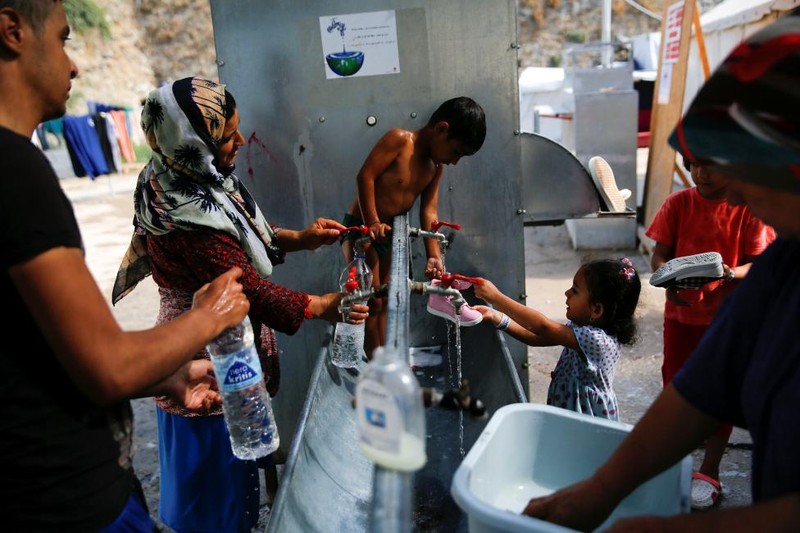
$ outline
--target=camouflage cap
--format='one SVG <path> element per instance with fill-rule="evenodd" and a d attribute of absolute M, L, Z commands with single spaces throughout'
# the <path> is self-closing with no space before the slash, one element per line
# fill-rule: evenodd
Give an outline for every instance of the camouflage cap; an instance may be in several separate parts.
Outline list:
<path fill-rule="evenodd" d="M 723 166 L 726 174 L 762 185 L 800 194 L 800 10 L 796 9 L 746 39 L 735 48 L 702 87 L 670 137 L 669 144 L 691 162 Z"/>

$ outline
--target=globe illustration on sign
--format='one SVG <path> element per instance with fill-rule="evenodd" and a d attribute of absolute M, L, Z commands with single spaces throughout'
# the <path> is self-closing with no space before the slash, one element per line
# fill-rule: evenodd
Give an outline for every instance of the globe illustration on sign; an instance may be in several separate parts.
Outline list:
<path fill-rule="evenodd" d="M 360 51 L 346 51 L 345 42 L 346 25 L 342 22 L 332 18 L 330 24 L 327 29 L 327 33 L 331 33 L 335 30 L 339 32 L 342 40 L 342 51 L 328 54 L 326 56 L 326 61 L 330 69 L 339 76 L 352 76 L 360 70 L 364 61 L 364 53 Z"/>
<path fill-rule="evenodd" d="M 341 76 L 350 76 L 358 72 L 362 67 L 364 59 L 364 53 L 360 51 L 343 51 L 326 55 L 326 62 L 333 72 Z"/>

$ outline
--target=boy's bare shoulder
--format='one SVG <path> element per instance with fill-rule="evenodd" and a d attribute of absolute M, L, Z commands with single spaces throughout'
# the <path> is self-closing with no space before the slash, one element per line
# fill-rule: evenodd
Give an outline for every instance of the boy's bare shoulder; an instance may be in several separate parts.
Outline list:
<path fill-rule="evenodd" d="M 400 128 L 392 128 L 384 134 L 381 140 L 384 142 L 400 145 L 400 144 L 413 143 L 416 137 L 416 132 L 411 131 Z"/>
<path fill-rule="evenodd" d="M 371 153 L 372 155 L 400 154 L 412 149 L 415 141 L 415 133 L 399 128 L 393 128 L 385 133 L 373 147 Z"/>

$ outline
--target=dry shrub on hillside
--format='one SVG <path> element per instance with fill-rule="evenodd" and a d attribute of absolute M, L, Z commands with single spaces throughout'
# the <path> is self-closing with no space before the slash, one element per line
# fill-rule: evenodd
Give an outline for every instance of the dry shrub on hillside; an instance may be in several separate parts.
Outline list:
<path fill-rule="evenodd" d="M 545 0 L 520 0 L 518 5 L 526 7 L 530 10 L 531 16 L 538 26 L 543 26 L 545 19 Z M 550 0 L 553 1 L 560 1 L 558 0 Z"/>
<path fill-rule="evenodd" d="M 537 26 L 542 27 L 545 25 L 546 18 L 549 11 L 557 10 L 561 8 L 562 0 L 519 0 L 518 6 L 529 9 L 531 13 L 531 17 L 535 22 Z"/>

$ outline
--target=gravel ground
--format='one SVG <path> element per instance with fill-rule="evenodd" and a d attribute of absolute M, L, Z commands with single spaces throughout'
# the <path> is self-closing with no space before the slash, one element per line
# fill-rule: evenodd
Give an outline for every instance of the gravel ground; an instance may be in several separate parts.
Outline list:
<path fill-rule="evenodd" d="M 593 256 L 629 256 L 642 276 L 643 291 L 639 308 L 640 342 L 625 349 L 617 371 L 615 386 L 624 422 L 635 423 L 660 391 L 661 331 L 663 292 L 648 285 L 649 270 L 647 258 L 637 252 L 593 251 L 589 253 L 573 250 L 565 227 L 525 227 L 525 250 L 528 303 L 556 320 L 564 317 L 564 291 L 570 286 L 572 276 L 582 262 Z M 135 171 L 91 180 L 84 178 L 64 178 L 60 182 L 72 201 L 83 234 L 87 262 L 101 289 L 109 297 L 119 262 L 127 247 L 131 235 L 132 205 L 131 194 L 136 176 Z M 157 516 L 159 477 L 156 424 L 152 399 L 133 400 L 135 419 L 135 468 L 143 484 L 152 515 Z M 723 485 L 722 507 L 744 505 L 750 502 L 750 438 L 747 432 L 736 428 L 721 467 L 721 478 Z M 148 278 L 112 310 L 124 329 L 143 329 L 151 326 L 157 313 L 158 297 L 154 283 Z M 559 355 L 559 348 L 530 348 L 529 353 L 530 401 L 544 402 L 550 373 Z M 262 491 L 261 516 L 257 530 L 263 531 L 268 520 L 268 508 Z M 694 453 L 696 467 L 699 453 Z"/>

